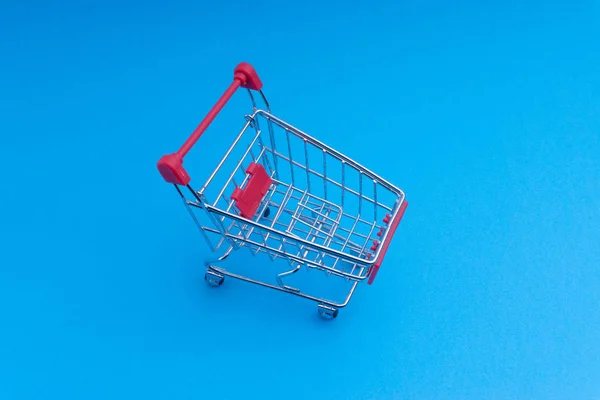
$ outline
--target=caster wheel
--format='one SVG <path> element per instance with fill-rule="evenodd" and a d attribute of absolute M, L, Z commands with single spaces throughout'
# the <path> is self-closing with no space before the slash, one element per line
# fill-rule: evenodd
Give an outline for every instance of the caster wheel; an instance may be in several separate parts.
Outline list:
<path fill-rule="evenodd" d="M 211 271 L 207 271 L 204 278 L 208 285 L 212 286 L 213 287 L 218 287 L 222 285 L 224 281 L 224 277 L 223 276 Z"/>
<path fill-rule="evenodd" d="M 330 320 L 334 319 L 338 316 L 339 310 L 336 308 L 320 304 L 319 306 L 318 304 L 318 311 L 320 315 L 322 318 Z"/>

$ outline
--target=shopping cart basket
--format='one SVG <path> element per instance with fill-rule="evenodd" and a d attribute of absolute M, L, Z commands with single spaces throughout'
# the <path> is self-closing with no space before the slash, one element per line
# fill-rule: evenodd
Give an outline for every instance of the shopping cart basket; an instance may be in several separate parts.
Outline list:
<path fill-rule="evenodd" d="M 156 166 L 166 182 L 173 184 L 212 251 L 220 253 L 217 259 L 206 262 L 205 280 L 212 286 L 220 286 L 227 276 L 317 301 L 319 314 L 326 318 L 336 318 L 339 309 L 348 304 L 358 283 L 365 280 L 372 284 L 380 268 L 393 236 L 408 204 L 402 191 L 360 164 L 273 115 L 262 89 L 262 83 L 253 67 L 241 62 L 234 70 L 234 81 L 184 144 L 177 152 L 163 156 Z M 193 188 L 182 160 L 240 86 L 248 90 L 252 104 L 252 113 L 245 115 L 245 124 L 204 185 L 198 190 Z M 338 299 L 314 293 L 289 281 L 302 270 L 346 282 L 346 289 Z M 245 272 L 233 272 L 225 263 L 232 252 L 243 248 L 255 255 L 261 254 L 285 267 L 273 271 L 248 264 Z M 251 277 L 250 271 L 266 270 L 265 278 Z M 255 95 L 264 102 L 264 109 L 257 109 Z"/>

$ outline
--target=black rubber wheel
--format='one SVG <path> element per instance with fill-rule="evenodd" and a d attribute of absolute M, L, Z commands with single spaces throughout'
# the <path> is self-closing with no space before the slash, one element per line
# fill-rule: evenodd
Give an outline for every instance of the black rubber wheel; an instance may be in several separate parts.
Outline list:
<path fill-rule="evenodd" d="M 213 287 L 219 287 L 223 284 L 224 280 L 224 277 L 218 277 L 208 273 L 206 273 L 204 277 L 204 278 L 207 283 L 208 284 Z"/>
<path fill-rule="evenodd" d="M 327 306 L 323 306 L 321 304 L 318 308 L 318 311 L 321 317 L 327 320 L 331 320 L 336 319 L 339 313 L 339 309 Z"/>

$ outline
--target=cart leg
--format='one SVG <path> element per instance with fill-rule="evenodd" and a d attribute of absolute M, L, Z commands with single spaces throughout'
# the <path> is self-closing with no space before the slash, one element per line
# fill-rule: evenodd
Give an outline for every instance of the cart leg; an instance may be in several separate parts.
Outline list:
<path fill-rule="evenodd" d="M 211 270 L 208 270 L 205 274 L 205 278 L 204 278 L 207 283 L 208 284 L 213 287 L 218 287 L 222 285 L 224 281 L 224 276 L 215 272 Z"/>
<path fill-rule="evenodd" d="M 339 309 L 326 305 L 322 304 L 318 304 L 318 311 L 321 317 L 325 319 L 334 319 L 338 316 L 339 310 Z"/>

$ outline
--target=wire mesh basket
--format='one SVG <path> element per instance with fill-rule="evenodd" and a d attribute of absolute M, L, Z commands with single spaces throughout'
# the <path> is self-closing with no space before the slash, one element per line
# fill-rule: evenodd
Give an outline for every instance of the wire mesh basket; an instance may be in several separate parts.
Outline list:
<path fill-rule="evenodd" d="M 242 62 L 234 69 L 234 81 L 189 138 L 177 152 L 163 156 L 156 165 L 166 182 L 173 184 L 213 252 L 220 253 L 219 257 L 206 263 L 205 280 L 212 286 L 221 286 L 226 276 L 296 295 L 317 302 L 320 315 L 330 319 L 338 316 L 338 310 L 348 304 L 358 284 L 363 281 L 372 284 L 380 268 L 393 236 L 408 204 L 403 191 L 358 163 L 273 115 L 262 89 L 262 83 L 253 67 Z M 203 186 L 196 190 L 190 184 L 191 179 L 183 165 L 183 159 L 239 87 L 249 90 L 253 113 L 245 115 L 245 124 Z M 260 279 L 232 271 L 225 263 L 231 252 L 246 248 L 254 255 L 266 255 L 272 261 L 284 262 L 287 267 L 269 275 L 271 279 Z M 302 270 L 322 272 L 327 276 L 350 283 L 339 301 L 290 284 L 288 280 Z M 265 109 L 256 108 L 255 93 L 264 101 Z"/>

